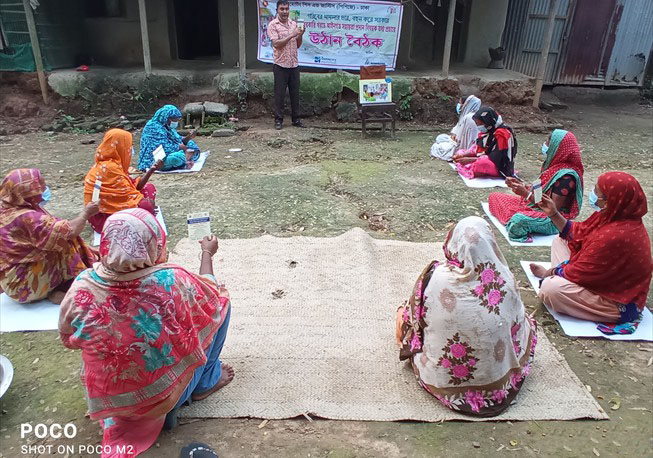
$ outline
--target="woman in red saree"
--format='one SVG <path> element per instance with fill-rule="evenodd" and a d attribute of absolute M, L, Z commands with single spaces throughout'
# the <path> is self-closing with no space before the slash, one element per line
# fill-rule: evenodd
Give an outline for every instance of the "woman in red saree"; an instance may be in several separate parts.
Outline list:
<path fill-rule="evenodd" d="M 555 129 L 542 147 L 544 160 L 539 178 L 542 185 L 542 191 L 554 200 L 560 212 L 568 219 L 573 219 L 577 217 L 581 209 L 583 194 L 583 179 L 584 167 L 582 162 L 580 149 L 574 135 L 570 132 L 559 129 Z M 501 223 L 505 225 L 510 239 L 519 242 L 527 242 L 533 233 L 549 235 L 557 234 L 558 230 L 548 217 L 534 205 L 532 194 L 532 187 L 528 187 L 514 177 L 507 177 L 506 182 L 515 195 L 500 193 L 492 193 L 489 197 L 489 205 L 490 211 Z"/>
<path fill-rule="evenodd" d="M 217 250 L 217 240 L 206 238 L 202 241 L 202 265 L 198 276 L 179 266 L 166 263 L 166 240 L 164 232 L 152 214 L 142 209 L 131 209 L 116 213 L 108 218 L 103 230 L 100 245 L 100 262 L 78 276 L 62 303 L 59 328 L 62 342 L 66 347 L 81 350 L 83 363 L 82 374 L 90 417 L 100 421 L 104 430 L 103 443 L 107 452 L 102 457 L 134 456 L 150 447 L 166 422 L 171 428 L 176 422 L 176 410 L 189 399 L 200 400 L 228 384 L 235 376 L 232 368 L 220 362 L 219 355 L 225 340 L 230 314 L 230 302 L 227 290 L 216 282 L 212 268 L 212 257 Z M 132 454 L 122 455 L 117 450 L 124 445 Z"/>
<path fill-rule="evenodd" d="M 540 207 L 560 230 L 560 237 L 555 240 L 552 249 L 552 269 L 546 269 L 534 264 L 530 268 L 536 276 L 543 279 L 540 291 L 542 301 L 556 311 L 582 319 L 617 324 L 598 328 L 604 333 L 633 333 L 646 303 L 653 271 L 650 239 L 642 219 L 647 212 L 647 200 L 640 184 L 633 176 L 623 172 L 609 172 L 600 176 L 596 186 L 590 195 L 590 202 L 597 211 L 585 221 L 575 223 L 563 217 L 550 197 L 544 196 Z"/>

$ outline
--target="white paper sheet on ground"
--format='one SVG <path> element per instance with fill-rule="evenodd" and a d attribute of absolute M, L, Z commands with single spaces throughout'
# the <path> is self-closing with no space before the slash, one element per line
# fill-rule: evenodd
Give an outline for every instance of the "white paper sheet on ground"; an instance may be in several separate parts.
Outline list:
<path fill-rule="evenodd" d="M 625 335 L 606 335 L 600 332 L 597 328 L 597 323 L 579 319 L 553 311 L 547 307 L 551 314 L 559 323 L 566 335 L 577 337 L 599 337 L 611 340 L 634 340 L 653 341 L 653 316 L 647 307 L 644 308 L 642 320 L 637 329 L 633 334 Z M 537 294 L 539 294 L 539 279 L 533 275 L 529 267 L 532 262 L 548 269 L 552 265 L 548 262 L 520 261 L 522 268 L 526 274 L 531 285 Z"/>
<path fill-rule="evenodd" d="M 206 150 L 208 151 L 201 152 L 198 160 L 194 163 L 192 167 L 187 169 L 179 169 L 167 171 L 156 171 L 155 173 L 167 174 L 178 173 L 184 173 L 199 172 L 203 167 L 207 158 L 210 154 L 210 150 Z"/>
<path fill-rule="evenodd" d="M 156 214 L 156 218 L 163 228 L 166 235 L 168 234 L 167 227 L 165 223 L 163 215 L 161 209 L 157 206 L 155 209 Z M 101 238 L 101 234 L 98 233 L 94 231 L 93 235 L 93 239 L 92 246 L 98 246 L 100 243 Z"/>
<path fill-rule="evenodd" d="M 532 238 L 532 242 L 516 242 L 509 239 L 508 233 L 506 227 L 494 216 L 490 212 L 489 207 L 489 203 L 484 202 L 480 205 L 490 220 L 509 243 L 512 246 L 544 246 L 551 247 L 553 241 L 557 235 L 543 235 L 531 234 Z"/>
<path fill-rule="evenodd" d="M 467 186 L 471 188 L 488 188 L 501 187 L 505 188 L 509 187 L 505 184 L 505 179 L 501 178 L 477 178 L 469 179 L 464 177 L 458 173 L 456 166 L 453 162 L 449 162 L 450 167 L 456 171 L 465 184 Z"/>
<path fill-rule="evenodd" d="M 8 297 L 4 292 L 0 296 L 0 332 L 30 331 L 51 330 L 58 330 L 59 306 L 47 300 L 40 301 L 28 304 L 21 304 Z"/>

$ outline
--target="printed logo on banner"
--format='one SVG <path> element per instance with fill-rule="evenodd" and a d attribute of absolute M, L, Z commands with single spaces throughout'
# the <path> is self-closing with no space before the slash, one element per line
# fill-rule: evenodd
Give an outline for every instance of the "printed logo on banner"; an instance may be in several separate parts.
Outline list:
<path fill-rule="evenodd" d="M 320 63 L 321 61 L 321 56 L 315 56 L 314 60 L 316 63 Z"/>

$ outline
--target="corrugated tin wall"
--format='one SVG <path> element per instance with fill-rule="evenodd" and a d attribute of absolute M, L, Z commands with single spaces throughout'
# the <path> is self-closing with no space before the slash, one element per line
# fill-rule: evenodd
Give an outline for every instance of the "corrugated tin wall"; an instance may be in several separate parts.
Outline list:
<path fill-rule="evenodd" d="M 509 9 L 503 45 L 506 50 L 506 67 L 524 74 L 535 77 L 542 48 L 547 29 L 548 16 L 551 5 L 551 0 L 510 0 Z M 568 13 L 570 9 L 570 0 L 559 0 L 552 41 L 550 48 L 545 75 L 545 81 L 549 82 L 553 80 L 558 66 Z"/>
<path fill-rule="evenodd" d="M 644 71 L 653 45 L 653 0 L 613 0 L 609 3 L 596 3 L 592 0 L 559 0 L 553 35 L 544 81 L 550 84 L 598 84 L 607 85 L 616 84 L 641 85 Z M 535 77 L 546 30 L 551 0 L 510 0 L 509 8 L 501 44 L 506 51 L 505 64 L 507 68 Z"/>
<path fill-rule="evenodd" d="M 45 66 L 47 70 L 74 66 L 76 54 L 80 52 L 83 42 L 82 11 L 82 0 L 49 0 L 40 2 L 40 6 L 34 11 L 35 22 Z M 31 46 L 22 0 L 0 0 L 0 21 L 9 47 Z"/>
<path fill-rule="evenodd" d="M 606 74 L 606 84 L 633 83 L 640 85 L 643 81 L 644 73 L 653 42 L 653 0 L 618 0 L 618 7 L 623 8 L 617 28 L 615 41 Z"/>
<path fill-rule="evenodd" d="M 501 45 L 504 49 L 506 53 L 504 62 L 507 68 L 516 69 L 520 59 L 521 49 L 521 36 L 524 29 L 523 26 L 527 21 L 529 10 L 529 0 L 510 0 L 504 29 L 502 37 Z"/>

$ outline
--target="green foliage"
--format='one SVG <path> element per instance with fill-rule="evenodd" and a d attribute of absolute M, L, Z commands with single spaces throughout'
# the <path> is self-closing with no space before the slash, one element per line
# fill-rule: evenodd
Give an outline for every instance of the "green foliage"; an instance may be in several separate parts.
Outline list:
<path fill-rule="evenodd" d="M 413 119 L 413 114 L 411 110 L 411 104 L 413 99 L 413 95 L 408 95 L 402 99 L 399 104 L 399 111 L 400 119 L 408 121 Z"/>

